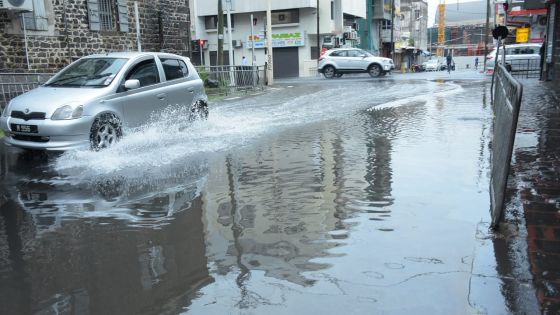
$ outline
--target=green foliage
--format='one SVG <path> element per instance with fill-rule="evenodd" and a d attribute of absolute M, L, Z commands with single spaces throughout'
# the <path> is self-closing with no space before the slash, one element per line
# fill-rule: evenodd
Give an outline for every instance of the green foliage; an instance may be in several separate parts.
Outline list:
<path fill-rule="evenodd" d="M 199 76 L 202 80 L 204 82 L 208 79 L 209 75 L 205 68 L 206 67 L 199 67 L 198 66 L 197 71 L 199 75 Z"/>

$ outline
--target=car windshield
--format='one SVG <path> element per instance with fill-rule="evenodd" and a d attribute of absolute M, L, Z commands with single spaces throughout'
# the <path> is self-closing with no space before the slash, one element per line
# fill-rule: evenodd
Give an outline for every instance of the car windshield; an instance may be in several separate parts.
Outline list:
<path fill-rule="evenodd" d="M 112 82 L 116 75 L 127 61 L 125 58 L 84 58 L 74 63 L 47 82 L 44 86 L 59 87 L 103 87 L 108 86 Z"/>

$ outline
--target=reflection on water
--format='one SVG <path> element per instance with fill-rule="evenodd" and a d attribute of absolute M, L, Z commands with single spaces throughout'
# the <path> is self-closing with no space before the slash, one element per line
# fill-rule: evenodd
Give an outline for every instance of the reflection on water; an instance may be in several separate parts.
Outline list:
<path fill-rule="evenodd" d="M 312 304 L 330 313 L 342 313 L 350 307 L 395 305 L 382 292 L 397 293 L 408 279 L 425 272 L 466 272 L 461 251 L 450 246 L 427 246 L 435 241 L 425 231 L 429 228 L 441 232 L 450 232 L 440 219 L 466 213 L 466 200 L 485 205 L 487 195 L 468 179 L 477 177 L 485 185 L 479 167 L 486 167 L 485 112 L 471 102 L 447 102 L 464 90 L 456 84 L 428 82 L 395 84 L 381 80 L 376 85 L 357 83 L 360 94 L 346 87 L 323 90 L 314 86 L 313 93 L 284 100 L 272 91 L 269 104 L 258 98 L 246 103 L 224 104 L 213 112 L 209 121 L 175 133 L 147 128 L 130 137 L 114 149 L 98 152 L 77 152 L 56 156 L 27 156 L 5 151 L 1 156 L 2 197 L 0 207 L 0 313 L 70 312 L 75 313 L 150 314 L 188 312 L 200 314 L 250 312 L 265 313 L 272 308 L 298 304 L 298 313 L 308 313 Z M 403 289 L 416 292 L 435 281 L 444 292 L 455 282 L 439 278 L 435 280 L 420 280 Z M 456 144 L 458 124 L 469 137 L 463 144 Z M 472 221 L 454 227 L 468 233 Z M 480 221 L 480 212 L 470 211 L 473 223 Z M 465 241 L 461 237 L 449 236 L 454 242 Z M 153 135 L 147 143 L 141 139 Z"/>

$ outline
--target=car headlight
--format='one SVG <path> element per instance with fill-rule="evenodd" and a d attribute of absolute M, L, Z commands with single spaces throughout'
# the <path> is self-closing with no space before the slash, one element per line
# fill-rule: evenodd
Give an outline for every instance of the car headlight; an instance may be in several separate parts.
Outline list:
<path fill-rule="evenodd" d="M 75 106 L 67 105 L 63 105 L 65 106 L 60 107 L 55 111 L 51 117 L 52 120 L 63 120 L 76 119 L 81 117 L 83 113 L 83 105 Z"/>

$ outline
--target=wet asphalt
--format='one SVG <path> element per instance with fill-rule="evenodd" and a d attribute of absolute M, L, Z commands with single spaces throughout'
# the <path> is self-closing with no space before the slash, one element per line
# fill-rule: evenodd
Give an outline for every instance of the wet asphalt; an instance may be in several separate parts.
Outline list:
<path fill-rule="evenodd" d="M 64 153 L 32 154 L 0 145 L 0 314 L 484 314 L 537 314 L 539 309 L 528 264 L 515 259 L 510 250 L 524 251 L 524 243 L 505 245 L 503 234 L 490 231 L 489 171 L 492 119 L 489 78 L 472 70 L 449 73 L 396 74 L 378 80 L 359 75 L 330 80 L 319 78 L 279 80 L 268 90 L 212 103 L 208 120 L 187 126 L 171 113 L 137 131 L 130 131 L 116 147 L 100 152 L 81 151 Z"/>

